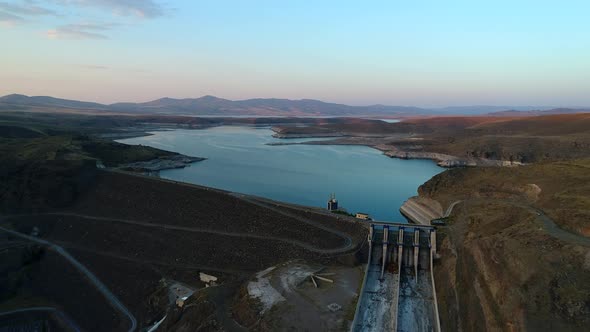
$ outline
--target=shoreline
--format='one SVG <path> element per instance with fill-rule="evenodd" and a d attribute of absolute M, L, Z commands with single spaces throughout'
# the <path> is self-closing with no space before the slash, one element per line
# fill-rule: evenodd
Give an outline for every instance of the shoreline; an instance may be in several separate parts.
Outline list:
<path fill-rule="evenodd" d="M 387 137 L 393 139 L 413 139 L 418 140 L 420 139 L 409 135 L 383 136 L 355 136 L 342 134 L 338 136 L 299 134 L 291 135 L 279 135 L 285 137 L 277 137 L 275 133 L 273 137 L 283 139 L 306 138 L 315 138 L 338 137 L 332 140 L 313 141 L 301 142 L 286 142 L 266 143 L 271 146 L 292 145 L 349 145 L 366 146 L 380 151 L 385 155 L 391 158 L 404 159 L 422 159 L 434 161 L 438 166 L 446 168 L 463 167 L 512 167 L 525 165 L 524 163 L 505 160 L 497 160 L 481 158 L 464 158 L 446 154 L 434 152 L 420 151 L 408 151 L 399 149 L 392 145 L 378 144 L 370 140 L 376 138 L 382 138 Z"/>
<path fill-rule="evenodd" d="M 390 145 L 380 144 L 374 144 L 374 138 L 407 139 L 412 139 L 411 135 L 382 136 L 354 136 L 341 134 L 337 135 L 330 133 L 315 135 L 304 134 L 288 135 L 279 135 L 275 132 L 272 136 L 284 140 L 303 138 L 336 138 L 331 140 L 322 140 L 302 142 L 277 142 L 265 143 L 271 146 L 294 145 L 350 145 L 365 146 L 379 151 L 387 157 L 401 159 L 422 159 L 434 161 L 437 165 L 445 168 L 462 167 L 495 166 L 511 166 L 508 162 L 493 160 L 466 160 L 454 156 L 437 153 L 402 151 Z M 134 173 L 157 174 L 163 170 L 188 167 L 193 163 L 205 160 L 207 158 L 192 157 L 179 154 L 172 156 L 122 165 L 115 169 Z M 408 223 L 421 224 L 429 224 L 434 214 L 439 215 L 422 202 L 420 196 L 411 196 L 404 201 L 398 210 Z M 155 128 L 150 131 L 162 131 L 178 129 L 207 129 L 215 126 L 204 128 Z M 145 134 L 134 137 L 149 136 L 153 133 L 142 132 Z M 259 199 L 272 201 L 272 198 L 255 197 Z M 316 207 L 306 207 L 321 210 L 323 209 Z"/>
<path fill-rule="evenodd" d="M 208 158 L 186 156 L 181 154 L 175 154 L 170 156 L 162 157 L 146 161 L 135 162 L 121 165 L 109 168 L 106 170 L 129 172 L 129 173 L 140 174 L 159 177 L 159 171 L 189 167 L 194 163 L 206 160 Z M 366 146 L 384 152 L 383 154 L 390 157 L 384 150 L 375 145 L 359 143 L 340 143 L 336 140 L 328 140 L 324 141 L 296 142 L 274 142 L 265 144 L 273 146 L 302 144 L 317 145 L 357 145 Z M 155 134 L 142 130 L 131 130 L 124 134 L 122 140 L 128 138 L 150 136 Z M 165 131 L 179 129 L 193 129 L 198 130 L 211 128 L 217 126 L 211 126 L 207 128 L 173 128 L 167 127 L 149 128 L 151 132 L 160 131 Z M 379 136 L 370 136 L 364 137 L 352 136 L 345 138 L 367 139 L 382 138 L 383 134 Z M 323 211 L 323 208 L 314 206 L 304 206 L 300 205 L 297 207 L 319 211 Z M 322 137 L 305 135 L 300 136 L 307 138 L 346 137 L 340 136 L 327 135 Z M 259 197 L 248 195 L 260 200 L 275 201 L 271 198 Z M 402 216 L 406 222 L 411 223 L 411 219 L 401 213 Z M 286 202 L 281 202 L 283 204 L 298 205 Z M 248 127 L 260 127 L 256 125 L 248 125 Z M 290 136 L 291 140 L 299 137 Z M 206 187 L 210 189 L 216 189 L 212 187 Z M 124 142 L 119 142 L 123 144 L 129 144 Z M 351 219 L 357 219 L 351 216 Z M 401 159 L 409 159 L 407 158 L 398 158 Z M 289 138 L 281 138 L 287 140 Z M 329 215 L 333 214 L 325 212 Z"/>
<path fill-rule="evenodd" d="M 421 152 L 410 152 L 398 150 L 389 145 L 379 144 L 374 144 L 374 139 L 387 137 L 391 139 L 411 139 L 410 135 L 382 136 L 353 136 L 341 134 L 337 135 L 330 133 L 315 135 L 304 134 L 288 135 L 279 135 L 275 132 L 272 136 L 283 140 L 302 138 L 328 138 L 333 137 L 336 139 L 330 140 L 324 140 L 301 142 L 277 142 L 265 143 L 270 146 L 297 145 L 303 144 L 308 145 L 350 145 L 365 146 L 380 151 L 384 155 L 391 158 L 404 159 L 422 159 L 435 161 L 438 166 L 447 168 L 471 166 L 481 166 L 481 164 L 476 162 L 469 162 L 453 156 L 435 153 Z M 202 161 L 208 158 L 192 157 L 179 154 L 166 157 L 154 159 L 147 161 L 137 162 L 121 165 L 114 169 L 130 172 L 149 174 L 157 174 L 163 170 L 189 167 L 193 163 Z M 413 214 L 408 215 L 406 206 L 419 197 L 411 196 L 400 206 L 399 211 L 408 223 L 423 224 L 422 217 L 412 217 Z M 150 128 L 150 131 L 162 131 L 178 129 L 194 129 L 196 130 L 209 128 L 217 126 L 210 126 L 205 128 L 174 128 L 166 127 Z M 150 136 L 154 134 L 145 131 L 132 131 L 128 134 L 133 134 L 136 137 Z M 497 161 L 488 161 L 487 165 L 497 166 L 504 163 Z M 420 216 L 423 212 L 417 211 L 416 215 Z M 131 138 L 131 135 L 127 135 L 123 138 Z M 416 208 L 422 205 L 420 204 L 413 207 Z M 263 199 L 272 200 L 271 198 L 261 198 Z M 316 209 L 318 207 L 307 207 Z"/>
<path fill-rule="evenodd" d="M 168 156 L 162 157 L 149 160 L 130 163 L 120 165 L 113 168 L 115 169 L 132 172 L 145 173 L 150 173 L 159 172 L 163 170 L 183 168 L 191 166 L 191 164 L 202 161 L 207 160 L 207 158 L 187 156 L 182 154 L 176 154 Z"/>

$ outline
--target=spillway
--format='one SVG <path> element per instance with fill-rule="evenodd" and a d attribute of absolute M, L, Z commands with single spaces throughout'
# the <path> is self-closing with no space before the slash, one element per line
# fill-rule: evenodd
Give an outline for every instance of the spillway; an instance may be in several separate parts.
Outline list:
<path fill-rule="evenodd" d="M 433 242 L 436 238 L 434 227 L 403 224 L 385 224 L 375 223 L 371 225 L 370 240 L 370 251 L 366 269 L 366 273 L 352 326 L 350 331 L 440 331 L 434 283 L 432 279 L 432 261 L 436 248 Z"/>

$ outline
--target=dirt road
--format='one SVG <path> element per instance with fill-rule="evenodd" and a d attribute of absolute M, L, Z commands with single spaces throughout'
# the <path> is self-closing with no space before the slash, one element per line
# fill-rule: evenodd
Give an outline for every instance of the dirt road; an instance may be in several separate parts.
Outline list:
<path fill-rule="evenodd" d="M 535 216 L 535 221 L 551 236 L 568 243 L 588 247 L 590 247 L 590 238 L 575 234 L 563 229 L 540 209 L 528 204 L 511 200 L 501 199 L 485 199 L 477 198 L 475 199 L 461 200 L 453 202 L 449 207 L 445 215 L 446 216 L 450 215 L 454 207 L 459 204 L 464 203 L 498 202 L 508 204 L 518 208 L 526 209 Z"/>
<path fill-rule="evenodd" d="M 133 315 L 107 287 L 90 271 L 72 256 L 63 248 L 51 242 L 14 231 L 0 226 L 0 230 L 15 236 L 43 245 L 56 252 L 66 259 L 69 262 L 80 272 L 87 277 L 99 292 L 110 302 L 112 306 L 118 310 L 129 319 L 130 323 L 129 331 L 135 331 L 137 327 L 137 323 L 136 319 Z M 0 222 L 2 222 L 3 217 L 0 217 Z"/>

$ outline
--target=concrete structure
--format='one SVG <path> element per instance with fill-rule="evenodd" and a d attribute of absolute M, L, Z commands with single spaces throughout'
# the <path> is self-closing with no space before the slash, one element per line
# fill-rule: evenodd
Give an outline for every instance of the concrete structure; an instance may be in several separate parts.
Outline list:
<path fill-rule="evenodd" d="M 371 220 L 371 219 L 369 215 L 369 214 L 361 212 L 357 212 L 355 216 L 358 219 L 367 220 Z"/>
<path fill-rule="evenodd" d="M 400 208 L 400 213 L 413 223 L 421 225 L 431 225 L 431 220 L 436 219 L 443 217 L 443 212 L 442 208 L 438 202 L 431 199 L 420 197 L 412 197 L 405 201 Z"/>
<path fill-rule="evenodd" d="M 413 261 L 414 269 L 414 274 L 417 282 L 418 279 L 418 260 L 420 245 L 420 231 L 416 229 L 415 228 L 414 233 L 413 249 L 414 257 L 414 263 Z"/>
<path fill-rule="evenodd" d="M 383 246 L 382 253 L 382 259 L 381 278 L 379 279 L 383 280 L 384 276 L 385 269 L 386 263 L 388 260 L 388 245 L 389 239 L 388 241 L 389 229 L 389 225 L 388 227 L 387 225 L 383 227 L 383 237 L 382 248 Z"/>
<path fill-rule="evenodd" d="M 338 210 L 338 202 L 335 197 L 335 195 L 336 194 L 332 193 L 327 203 L 327 209 L 330 211 L 334 211 Z"/>
<path fill-rule="evenodd" d="M 179 282 L 175 282 L 169 286 L 169 299 L 170 303 L 175 303 L 178 307 L 182 308 L 188 298 L 189 298 L 194 294 L 195 290 Z"/>
<path fill-rule="evenodd" d="M 435 251 L 436 229 L 431 226 L 395 223 L 384 223 L 372 222 L 369 234 L 370 250 L 366 272 L 354 319 L 350 331 L 433 331 L 440 332 L 440 326 L 432 270 L 432 261 Z"/>
<path fill-rule="evenodd" d="M 206 287 L 215 286 L 217 286 L 216 285 L 218 278 L 214 276 L 200 272 L 199 275 L 200 280 L 204 283 L 205 283 Z"/>

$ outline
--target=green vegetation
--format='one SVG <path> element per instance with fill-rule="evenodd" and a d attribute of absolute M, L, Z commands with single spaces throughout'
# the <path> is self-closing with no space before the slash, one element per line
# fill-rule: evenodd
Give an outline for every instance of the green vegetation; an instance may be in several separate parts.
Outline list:
<path fill-rule="evenodd" d="M 90 135 L 117 131 L 117 129 L 132 126 L 140 119 L 131 117 L 119 116 L 105 116 L 70 114 L 37 113 L 17 112 L 0 112 L 0 137 L 9 138 L 27 138 L 30 136 L 22 134 L 28 131 L 37 132 L 38 136 L 47 135 L 54 135 L 78 133 L 82 133 Z M 14 131 L 18 134 L 9 135 L 10 131 Z"/>
<path fill-rule="evenodd" d="M 100 160 L 108 167 L 114 167 L 123 164 L 141 161 L 145 161 L 167 156 L 176 155 L 176 153 L 166 151 L 146 146 L 138 145 L 127 145 L 111 141 L 99 140 L 85 140 L 80 142 L 82 150 L 92 156 Z"/>
<path fill-rule="evenodd" d="M 166 151 L 146 146 L 132 146 L 88 136 L 72 134 L 74 135 L 59 135 L 55 136 L 49 135 L 33 138 L 0 138 L 0 160 L 5 162 L 18 160 L 30 162 L 56 160 L 100 160 L 107 166 L 112 167 L 122 164 L 140 161 L 144 161 L 158 158 L 166 156 L 176 155 L 176 153 Z"/>
<path fill-rule="evenodd" d="M 346 216 L 355 217 L 355 215 L 344 210 L 332 210 L 331 212 L 335 214 L 343 215 Z"/>
<path fill-rule="evenodd" d="M 0 113 L 0 211 L 16 211 L 22 207 L 35 208 L 58 207 L 68 204 L 78 195 L 94 176 L 97 160 L 108 167 L 117 167 L 124 164 L 179 155 L 178 154 L 144 146 L 131 146 L 100 138 L 98 134 L 113 130 L 106 128 L 114 123 L 127 124 L 126 120 L 118 119 L 111 121 L 106 118 L 96 117 L 96 123 L 92 117 L 76 115 L 65 115 Z"/>
<path fill-rule="evenodd" d="M 0 124 L 0 138 L 33 138 L 38 137 L 45 136 L 45 133 L 35 128 L 27 127 L 18 125 Z"/>
<path fill-rule="evenodd" d="M 442 217 L 444 218 L 439 218 L 431 220 L 431 224 L 434 225 L 439 226 L 443 226 L 451 222 L 451 218 L 447 217 Z"/>

